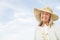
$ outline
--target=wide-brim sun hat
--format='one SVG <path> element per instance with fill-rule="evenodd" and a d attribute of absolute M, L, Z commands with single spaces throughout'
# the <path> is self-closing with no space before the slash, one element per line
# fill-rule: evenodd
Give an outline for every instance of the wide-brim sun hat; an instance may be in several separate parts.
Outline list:
<path fill-rule="evenodd" d="M 42 12 L 46 12 L 51 14 L 52 20 L 54 21 L 58 20 L 58 16 L 54 13 L 53 12 L 51 8 L 50 7 L 46 7 L 42 9 L 40 9 L 34 8 L 34 15 L 39 22 L 40 20 L 40 15 Z"/>

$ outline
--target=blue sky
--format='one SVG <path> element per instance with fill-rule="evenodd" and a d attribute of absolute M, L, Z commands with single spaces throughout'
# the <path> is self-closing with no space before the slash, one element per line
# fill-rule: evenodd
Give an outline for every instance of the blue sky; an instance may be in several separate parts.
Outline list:
<path fill-rule="evenodd" d="M 34 16 L 34 8 L 45 8 L 43 7 L 48 6 L 52 8 L 55 14 L 56 13 L 59 17 L 59 19 L 57 22 L 56 20 L 56 24 L 59 24 L 60 23 L 60 16 L 59 16 L 60 14 L 59 10 L 60 12 L 60 0 L 0 0 L 0 40 L 33 40 L 34 38 L 34 29 L 38 24 L 38 23 Z"/>

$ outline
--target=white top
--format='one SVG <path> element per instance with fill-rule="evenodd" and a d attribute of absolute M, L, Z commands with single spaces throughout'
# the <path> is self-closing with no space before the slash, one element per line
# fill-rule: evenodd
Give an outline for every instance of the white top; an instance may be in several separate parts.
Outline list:
<path fill-rule="evenodd" d="M 50 28 L 49 26 L 45 25 L 43 26 L 45 27 L 37 27 L 35 30 L 34 40 L 58 40 L 58 38 L 55 32 L 55 31 L 54 27 Z"/>

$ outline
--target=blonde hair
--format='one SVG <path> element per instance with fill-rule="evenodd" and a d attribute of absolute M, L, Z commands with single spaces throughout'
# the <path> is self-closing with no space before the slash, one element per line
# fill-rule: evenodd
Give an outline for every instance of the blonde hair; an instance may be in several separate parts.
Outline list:
<path fill-rule="evenodd" d="M 48 21 L 48 26 L 50 26 L 50 27 L 54 24 L 51 16 L 50 15 L 49 23 Z M 42 26 L 43 22 L 41 20 L 39 23 L 40 28 Z"/>

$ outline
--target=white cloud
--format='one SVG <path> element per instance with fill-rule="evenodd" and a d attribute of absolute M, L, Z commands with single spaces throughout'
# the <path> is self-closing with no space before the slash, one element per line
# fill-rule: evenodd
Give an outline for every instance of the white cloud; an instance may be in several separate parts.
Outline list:
<path fill-rule="evenodd" d="M 2 37 L 2 40 L 29 40 L 29 39 L 31 40 L 34 39 L 31 37 L 33 35 L 33 32 L 32 31 L 33 31 L 32 23 L 33 24 L 34 20 L 33 17 L 30 16 L 26 17 L 27 15 L 31 15 L 32 12 L 30 11 L 30 9 L 27 9 L 26 7 L 24 8 L 24 6 L 21 5 L 21 7 L 19 6 L 14 5 L 7 2 L 0 2 L 0 8 L 4 8 L 4 9 L 1 10 L 7 9 L 6 8 L 11 8 L 12 10 L 14 10 L 13 20 L 9 21 L 8 23 L 5 24 L 2 24 L 0 25 L 0 32 L 2 32 L 2 34 L 4 34 L 4 35 L 2 35 L 3 37 Z M 24 25 L 24 24 L 27 24 L 28 26 Z M 30 24 L 29 26 L 28 24 Z M 7 7 L 5 8 L 5 7 Z M 22 16 L 24 16 L 22 17 Z M 23 24 L 21 25 L 21 24 Z M 15 33 L 17 33 L 15 34 Z M 27 39 L 27 38 L 29 38 Z M 3 12 L 3 11 L 2 11 Z M 3 14 L 4 15 L 4 14 Z M 24 18 L 25 17 L 25 18 Z M 1 40 L 1 39 L 0 39 Z"/>
<path fill-rule="evenodd" d="M 7 7 L 13 9 L 11 10 L 15 10 L 14 13 L 14 17 L 19 17 L 29 15 L 29 13 L 31 14 L 31 12 L 29 12 L 31 10 L 27 11 L 29 10 L 25 8 L 21 5 L 21 7 L 19 7 L 15 5 L 10 4 L 6 2 L 0 2 L 0 8 L 2 8 Z M 2 10 L 4 10 L 3 8 Z M 24 20 L 23 18 L 22 20 Z M 15 11 L 16 11 L 16 12 L 15 13 Z M 1 12 L 1 14 L 2 14 L 2 13 Z M 31 18 L 30 17 L 30 19 L 31 19 Z M 19 20 L 20 20 L 20 19 L 19 18 Z"/>
<path fill-rule="evenodd" d="M 4 38 L 2 39 L 9 40 L 33 40 L 34 36 L 34 28 L 27 28 L 29 29 L 24 29 L 24 31 L 22 31 L 19 33 L 11 34 L 4 36 Z"/>
<path fill-rule="evenodd" d="M 0 25 L 0 32 L 4 32 L 5 30 L 4 31 L 5 26 L 5 24 L 4 26 L 1 22 Z"/>
<path fill-rule="evenodd" d="M 19 11 L 21 12 L 17 11 L 15 12 L 14 13 L 14 17 L 16 17 L 27 16 L 29 14 L 25 11 Z M 22 7 L 22 9 L 23 9 L 23 8 Z"/>
<path fill-rule="evenodd" d="M 5 31 L 19 32 L 18 31 L 22 31 L 23 28 L 27 27 L 28 28 L 27 26 L 28 26 L 28 24 L 31 24 L 29 25 L 29 28 L 30 26 L 32 27 L 31 25 L 32 25 L 33 23 L 32 24 L 33 20 L 31 18 L 23 19 L 23 18 L 18 18 L 6 24 L 5 26 L 6 26 Z M 27 24 L 27 26 L 25 25 L 25 27 L 24 27 L 24 24 Z"/>
<path fill-rule="evenodd" d="M 57 7 L 55 8 L 60 10 L 60 6 L 55 6 Z"/>

